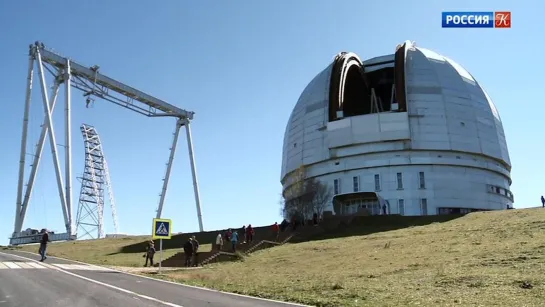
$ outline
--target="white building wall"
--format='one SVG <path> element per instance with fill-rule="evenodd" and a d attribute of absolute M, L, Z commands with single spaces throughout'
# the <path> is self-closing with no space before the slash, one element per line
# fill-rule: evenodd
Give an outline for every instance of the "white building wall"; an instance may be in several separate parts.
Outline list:
<path fill-rule="evenodd" d="M 296 169 L 303 163 L 306 165 L 329 159 L 329 151 L 324 143 L 326 137 L 322 132 L 326 127 L 328 112 L 329 91 L 330 77 L 332 69 L 332 63 L 314 78 L 305 89 L 301 95 L 291 115 L 286 128 L 284 139 L 281 179 L 288 173 Z"/>
<path fill-rule="evenodd" d="M 353 193 L 353 177 L 358 175 L 360 182 L 360 191 L 375 191 L 374 176 L 378 173 L 382 188 L 376 192 L 390 203 L 390 214 L 400 214 L 398 203 L 400 199 L 404 199 L 404 215 L 422 215 L 421 200 L 427 199 L 427 214 L 432 215 L 437 214 L 437 208 L 441 207 L 460 208 L 469 208 L 495 210 L 505 209 L 507 205 L 512 203 L 510 199 L 502 195 L 493 193 L 487 193 L 487 185 L 482 181 L 503 182 L 502 175 L 491 174 L 486 171 L 478 169 L 470 169 L 448 166 L 415 165 L 411 166 L 380 167 L 371 169 L 361 169 L 338 173 L 332 173 L 318 177 L 321 181 L 333 187 L 333 180 L 340 179 L 340 193 Z M 426 185 L 422 190 L 419 186 L 419 172 L 424 172 Z M 403 189 L 397 189 L 397 173 L 402 173 Z M 333 210 L 332 206 L 325 210 Z"/>
<path fill-rule="evenodd" d="M 358 175 L 360 182 L 360 191 L 375 191 L 374 174 L 380 174 L 381 190 L 377 192 L 390 203 L 392 213 L 399 213 L 398 200 L 404 199 L 405 215 L 422 215 L 420 203 L 423 198 L 427 199 L 428 214 L 437 214 L 437 207 L 450 207 L 500 210 L 513 203 L 511 194 L 504 195 L 511 183 L 510 174 L 510 162 L 503 128 L 498 112 L 486 93 L 466 70 L 451 60 L 424 48 L 413 48 L 408 51 L 406 63 L 406 76 L 408 113 L 369 115 L 348 118 L 331 123 L 327 122 L 331 65 L 315 77 L 303 92 L 294 109 L 286 128 L 284 142 L 281 177 L 283 188 L 287 188 L 289 173 L 305 164 L 308 176 L 315 177 L 333 187 L 333 180 L 340 179 L 342 193 L 352 192 L 353 177 Z M 419 189 L 419 172 L 424 172 L 426 183 L 425 189 Z M 397 172 L 403 173 L 403 189 L 397 189 Z M 490 185 L 501 189 L 501 194 L 491 192 Z"/>
<path fill-rule="evenodd" d="M 399 213 L 397 205 L 399 199 L 404 199 L 405 205 L 405 215 L 420 215 L 420 200 L 426 198 L 428 205 L 428 214 L 437 214 L 437 207 L 467 208 L 497 210 L 504 209 L 513 202 L 504 194 L 504 190 L 509 190 L 509 173 L 495 160 L 485 157 L 459 153 L 431 151 L 393 151 L 387 152 L 348 156 L 312 165 L 307 167 L 307 175 L 316 178 L 330 186 L 333 192 L 333 183 L 335 179 L 340 179 L 340 194 L 353 192 L 353 176 L 359 176 L 359 191 L 375 191 L 389 202 L 391 206 L 391 213 Z M 397 182 L 397 173 L 402 173 L 403 185 L 402 189 L 398 189 Z M 419 172 L 424 172 L 425 187 L 420 189 Z M 376 173 L 380 177 L 380 190 L 376 191 L 374 177 Z M 501 193 L 490 193 L 489 189 L 490 185 L 502 188 Z M 333 210 L 331 205 L 327 210 Z"/>

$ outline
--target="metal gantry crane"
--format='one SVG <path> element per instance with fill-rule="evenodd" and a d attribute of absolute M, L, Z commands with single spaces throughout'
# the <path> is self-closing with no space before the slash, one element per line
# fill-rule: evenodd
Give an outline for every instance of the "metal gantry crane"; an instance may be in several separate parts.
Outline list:
<path fill-rule="evenodd" d="M 191 167 L 199 227 L 202 232 L 203 227 L 198 183 L 193 151 L 190 123 L 194 116 L 194 112 L 184 110 L 106 76 L 100 73 L 98 66 L 86 67 L 45 47 L 43 43 L 37 42 L 29 46 L 29 61 L 23 124 L 20 155 L 14 230 L 10 241 L 11 245 L 23 244 L 33 242 L 35 237 L 21 232 L 31 196 L 41 156 L 46 139 L 49 139 L 56 177 L 57 186 L 65 224 L 66 233 L 55 234 L 50 237 L 51 240 L 68 240 L 77 238 L 77 230 L 74 226 L 72 207 L 72 158 L 71 145 L 72 141 L 71 126 L 71 88 L 83 91 L 89 102 L 92 96 L 118 105 L 149 117 L 171 117 L 176 118 L 176 126 L 159 203 L 156 216 L 161 217 L 178 138 L 181 126 L 185 126 Z M 39 140 L 36 146 L 26 189 L 24 184 L 27 150 L 26 145 L 35 65 L 37 66 L 44 112 L 44 120 Z M 64 84 L 65 94 L 65 106 L 64 110 L 65 128 L 64 144 L 65 156 L 64 179 L 62 174 L 57 149 L 57 145 L 52 116 L 61 84 Z M 53 85 L 52 90 L 49 94 L 46 79 L 46 73 L 53 75 Z"/>

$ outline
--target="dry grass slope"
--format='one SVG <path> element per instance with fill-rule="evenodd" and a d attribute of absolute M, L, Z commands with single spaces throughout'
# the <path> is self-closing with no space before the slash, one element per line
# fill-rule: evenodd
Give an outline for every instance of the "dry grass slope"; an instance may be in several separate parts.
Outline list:
<path fill-rule="evenodd" d="M 474 213 L 449 222 L 373 234 L 369 235 L 285 245 L 280 247 L 259 252 L 241 262 L 220 264 L 198 271 L 177 271 L 168 273 L 161 278 L 256 296 L 285 300 L 321 306 L 544 306 L 545 302 L 545 208 L 496 212 Z"/>

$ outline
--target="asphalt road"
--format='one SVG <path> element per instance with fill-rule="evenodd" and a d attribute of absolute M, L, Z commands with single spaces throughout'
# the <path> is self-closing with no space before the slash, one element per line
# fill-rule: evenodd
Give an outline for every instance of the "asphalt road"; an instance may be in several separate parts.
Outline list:
<path fill-rule="evenodd" d="M 43 263 L 37 262 L 40 256 L 23 252 L 7 251 L 0 251 L 0 307 L 117 307 L 124 306 L 137 307 L 144 306 L 153 307 L 157 306 L 184 307 L 232 307 L 236 306 L 247 307 L 275 307 L 302 306 L 294 304 L 277 302 L 227 294 L 222 292 L 205 290 L 153 280 L 97 267 L 55 258 L 49 258 Z"/>

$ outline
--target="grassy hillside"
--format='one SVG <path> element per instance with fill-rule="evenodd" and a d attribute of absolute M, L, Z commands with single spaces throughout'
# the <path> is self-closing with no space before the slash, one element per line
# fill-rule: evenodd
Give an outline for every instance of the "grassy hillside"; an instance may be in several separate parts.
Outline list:
<path fill-rule="evenodd" d="M 52 243 L 48 246 L 48 254 L 52 256 L 62 257 L 99 265 L 136 267 L 143 266 L 145 260 L 142 256 L 145 252 L 145 241 L 150 239 L 149 236 L 133 236 L 124 238 L 110 239 L 88 240 Z M 37 253 L 39 245 L 29 245 L 16 248 L 22 250 Z M 181 248 L 175 249 L 164 250 L 163 255 L 163 260 L 182 250 Z M 122 252 L 123 248 L 127 246 L 135 246 L 140 245 L 140 248 L 133 248 L 134 252 Z M 202 245 L 203 250 L 212 248 L 210 245 Z M 155 242 L 157 250 L 159 250 L 159 242 Z M 157 254 L 155 261 L 159 261 L 159 254 Z"/>
<path fill-rule="evenodd" d="M 241 262 L 220 264 L 197 271 L 182 271 L 170 272 L 161 277 L 186 283 L 257 296 L 287 300 L 321 306 L 543 306 L 545 299 L 545 208 L 496 212 L 474 213 L 451 221 L 372 234 L 286 245 L 256 253 Z"/>

